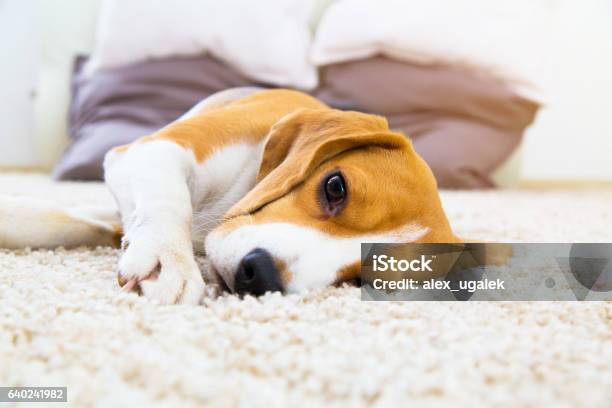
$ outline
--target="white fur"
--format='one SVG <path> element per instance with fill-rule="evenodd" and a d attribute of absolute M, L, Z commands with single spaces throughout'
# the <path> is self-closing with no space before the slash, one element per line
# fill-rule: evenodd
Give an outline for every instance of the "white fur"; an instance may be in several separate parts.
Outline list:
<path fill-rule="evenodd" d="M 411 224 L 383 233 L 348 237 L 336 237 L 322 232 L 318 230 L 289 223 L 271 223 L 267 224 L 248 224 L 237 228 L 226 234 L 214 232 L 206 238 L 206 252 L 213 266 L 231 288 L 233 285 L 234 275 L 240 261 L 247 253 L 256 248 L 264 248 L 275 258 L 283 261 L 291 275 L 291 280 L 286 288 L 288 292 L 296 292 L 310 288 L 325 286 L 335 282 L 338 271 L 356 261 L 360 261 L 360 244 L 370 242 L 404 242 L 415 241 L 427 233 L 428 229 L 417 225 Z"/>
<path fill-rule="evenodd" d="M 119 263 L 119 273 L 125 279 L 137 279 L 145 295 L 162 303 L 197 303 L 204 289 L 204 284 L 194 257 L 194 242 L 197 250 L 203 249 L 204 236 L 214 227 L 224 212 L 252 188 L 257 170 L 260 145 L 237 144 L 223 148 L 214 153 L 201 164 L 197 163 L 192 152 L 170 141 L 155 141 L 133 145 L 125 152 L 108 154 L 105 163 L 106 182 L 115 197 L 120 209 L 124 228 L 124 239 L 126 250 Z M 158 280 L 146 279 L 160 266 L 160 274 Z"/>
<path fill-rule="evenodd" d="M 227 210 L 253 188 L 259 164 L 263 143 L 255 144 L 240 143 L 225 147 L 215 152 L 202 163 L 197 165 L 194 171 L 194 177 L 191 184 L 194 213 L 192 238 L 196 252 L 204 252 L 204 240 L 206 236 L 218 223 Z"/>
<path fill-rule="evenodd" d="M 163 141 L 135 144 L 126 151 L 121 153 L 110 152 L 105 161 L 105 176 L 107 184 L 115 197 L 120 208 L 124 230 L 124 242 L 126 249 L 119 262 L 119 275 L 127 280 L 134 279 L 141 281 L 140 285 L 145 295 L 162 303 L 197 303 L 205 287 L 194 257 L 191 241 L 191 224 L 192 216 L 191 195 L 187 183 L 195 163 L 192 153 L 171 142 Z M 159 266 L 159 278 L 155 280 L 146 280 Z"/>

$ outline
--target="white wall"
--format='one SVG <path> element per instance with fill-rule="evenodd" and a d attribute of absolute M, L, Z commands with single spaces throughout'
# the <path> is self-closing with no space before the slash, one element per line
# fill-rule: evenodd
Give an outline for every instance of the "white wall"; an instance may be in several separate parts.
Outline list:
<path fill-rule="evenodd" d="M 0 100 L 0 166 L 36 166 L 38 161 L 32 139 L 33 125 L 33 99 L 35 91 L 36 75 L 36 68 L 38 63 L 39 45 L 37 32 L 35 8 L 32 1 L 16 0 L 0 0 L 0 77 L 2 92 Z"/>
<path fill-rule="evenodd" d="M 75 54 L 90 52 L 93 42 L 96 16 L 100 0 L 0 0 L 0 87 L 3 91 L 3 97 L 0 101 L 0 167 L 33 167 L 50 168 L 59 157 L 68 142 L 67 124 L 68 106 L 70 98 L 70 81 Z"/>
<path fill-rule="evenodd" d="M 79 54 L 89 54 L 93 46 L 96 21 L 100 0 L 27 0 L 35 3 L 38 11 L 38 25 L 41 38 L 41 53 L 37 79 L 37 97 L 34 104 L 34 112 L 36 120 L 33 135 L 34 144 L 41 166 L 50 169 L 58 159 L 69 142 L 67 125 L 72 73 L 75 56 Z"/>
<path fill-rule="evenodd" d="M 543 73 L 547 98 L 547 106 L 543 108 L 536 122 L 528 132 L 523 146 L 522 175 L 525 180 L 612 180 L 612 1 L 587 0 L 583 1 L 565 1 L 558 22 L 561 28 L 557 34 L 556 46 L 545 66 L 547 70 Z"/>

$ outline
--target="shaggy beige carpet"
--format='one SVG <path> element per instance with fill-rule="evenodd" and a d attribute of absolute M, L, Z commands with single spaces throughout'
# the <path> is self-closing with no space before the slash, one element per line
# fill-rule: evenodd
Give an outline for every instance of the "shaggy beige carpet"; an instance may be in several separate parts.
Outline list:
<path fill-rule="evenodd" d="M 138 406 L 317 406 L 412 405 L 417 406 L 612 407 L 612 302 L 469 302 L 465 303 L 407 302 L 360 302 L 360 290 L 352 287 L 330 288 L 297 296 L 269 295 L 260 299 L 224 296 L 198 307 L 158 306 L 132 294 L 118 294 L 115 266 L 119 252 L 112 248 L 0 251 L 0 385 L 67 386 L 71 406 L 131 407 Z M 571 241 L 612 242 L 612 191 L 547 191 L 444 192 L 443 203 L 458 234 L 478 239 L 538 242 Z M 4 174 L 0 176 L 0 191 L 17 195 L 38 196 L 65 203 L 112 204 L 111 197 L 100 184 L 69 183 L 55 184 L 42 175 Z"/>

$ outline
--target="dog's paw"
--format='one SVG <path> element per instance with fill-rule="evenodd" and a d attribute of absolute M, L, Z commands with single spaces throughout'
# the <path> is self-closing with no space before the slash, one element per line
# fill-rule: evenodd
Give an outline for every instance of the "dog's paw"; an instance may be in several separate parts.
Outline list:
<path fill-rule="evenodd" d="M 146 239 L 132 241 L 120 259 L 118 277 L 119 284 L 126 290 L 138 289 L 146 297 L 162 304 L 198 304 L 204 294 L 205 286 L 200 270 L 190 250 L 179 248 L 171 243 L 167 245 L 159 244 Z"/>

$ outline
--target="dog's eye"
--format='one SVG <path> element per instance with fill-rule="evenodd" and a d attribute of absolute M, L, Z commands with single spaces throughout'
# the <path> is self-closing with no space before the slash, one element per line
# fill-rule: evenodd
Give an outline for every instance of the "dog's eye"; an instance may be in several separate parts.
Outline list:
<path fill-rule="evenodd" d="M 325 198 L 326 206 L 329 212 L 335 215 L 341 208 L 346 198 L 347 192 L 345 182 L 341 173 L 337 172 L 325 178 L 323 182 L 323 190 Z"/>

